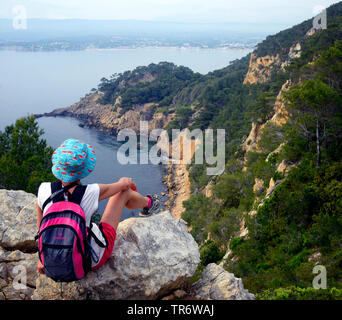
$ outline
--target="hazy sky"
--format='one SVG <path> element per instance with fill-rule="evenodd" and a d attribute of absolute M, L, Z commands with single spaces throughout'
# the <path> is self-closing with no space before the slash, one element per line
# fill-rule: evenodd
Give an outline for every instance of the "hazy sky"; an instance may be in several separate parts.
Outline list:
<path fill-rule="evenodd" d="M 326 7 L 340 1 L 326 0 L 0 0 L 0 18 L 11 18 L 14 16 L 13 9 L 16 5 L 21 5 L 25 7 L 28 18 L 39 18 L 58 19 L 69 18 L 92 19 L 100 19 L 115 20 L 119 19 L 183 21 L 210 22 L 254 23 L 292 25 L 298 23 L 315 15 L 314 13 L 320 8 Z"/>

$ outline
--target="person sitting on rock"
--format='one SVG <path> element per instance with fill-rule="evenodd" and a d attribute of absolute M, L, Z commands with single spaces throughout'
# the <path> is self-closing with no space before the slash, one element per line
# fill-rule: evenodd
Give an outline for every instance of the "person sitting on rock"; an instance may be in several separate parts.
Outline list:
<path fill-rule="evenodd" d="M 53 202 L 48 203 L 42 212 L 43 206 L 47 199 L 56 191 L 76 182 L 75 186 L 71 187 L 66 193 L 61 195 L 60 199 L 55 199 L 54 202 L 61 201 L 69 201 L 73 202 L 78 199 L 79 203 L 85 214 L 87 227 L 91 226 L 91 218 L 98 208 L 98 202 L 109 198 L 109 200 L 101 218 L 99 225 L 95 225 L 96 232 L 105 239 L 106 247 L 97 246 L 95 241 L 91 248 L 96 251 L 97 258 L 95 262 L 92 258 L 91 270 L 94 270 L 103 265 L 109 258 L 113 249 L 116 236 L 116 232 L 124 207 L 132 210 L 141 208 L 140 217 L 147 217 L 159 211 L 160 202 L 157 195 L 150 195 L 144 196 L 138 193 L 136 186 L 132 178 L 123 177 L 117 182 L 110 184 L 101 184 L 95 183 L 82 186 L 80 180 L 87 176 L 94 170 L 96 162 L 96 156 L 93 147 L 79 140 L 72 139 L 68 139 L 61 144 L 55 151 L 52 156 L 52 172 L 58 181 L 52 183 L 46 182 L 41 184 L 38 191 L 37 210 L 37 229 L 39 230 L 42 219 L 45 213 Z M 39 260 L 36 267 L 39 273 L 44 274 L 44 267 Z"/>

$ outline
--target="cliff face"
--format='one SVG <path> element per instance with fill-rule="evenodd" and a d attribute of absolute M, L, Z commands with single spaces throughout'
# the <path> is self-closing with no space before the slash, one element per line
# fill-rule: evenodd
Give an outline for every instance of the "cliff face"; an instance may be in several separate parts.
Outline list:
<path fill-rule="evenodd" d="M 117 232 L 117 236 L 113 252 L 108 262 L 98 270 L 90 272 L 85 278 L 79 281 L 63 285 L 63 298 L 76 300 L 91 299 L 156 299 L 166 296 L 174 300 L 175 295 L 169 295 L 176 289 L 184 289 L 183 298 L 195 295 L 197 299 L 213 299 L 202 293 L 202 286 L 208 287 L 207 277 L 212 282 L 213 276 L 209 277 L 211 267 L 206 273 L 206 278 L 202 278 L 195 291 L 188 285 L 187 281 L 195 272 L 200 260 L 198 246 L 188 231 L 184 220 L 172 218 L 169 212 L 164 212 L 148 218 L 131 218 L 120 223 Z M 28 300 L 33 299 L 44 300 L 60 298 L 60 285 L 43 275 L 39 275 L 35 269 L 38 259 L 36 243 L 33 239 L 36 233 L 36 196 L 20 191 L 0 190 L 0 300 Z M 235 281 L 239 282 L 233 275 L 223 271 L 221 282 L 215 282 L 215 286 L 222 290 L 221 296 L 231 299 L 255 298 L 241 287 L 241 294 L 236 291 Z M 225 276 L 232 280 L 228 283 L 224 281 Z M 21 282 L 26 277 L 26 284 Z"/>
<path fill-rule="evenodd" d="M 141 105 L 135 105 L 132 109 L 122 113 L 122 109 L 120 107 L 120 98 L 118 98 L 114 106 L 112 105 L 103 105 L 98 102 L 102 95 L 98 92 L 95 92 L 81 99 L 79 102 L 74 104 L 69 107 L 57 109 L 49 113 L 38 115 L 35 117 L 48 116 L 68 116 L 80 119 L 83 124 L 89 127 L 92 127 L 110 134 L 114 134 L 123 129 L 129 128 L 138 132 L 140 128 L 140 121 L 147 120 L 149 121 L 149 129 L 152 130 L 156 128 L 165 128 L 169 122 L 173 119 L 173 115 L 167 116 L 162 113 L 155 112 L 151 112 L 150 109 L 153 103 L 148 103 Z"/>
<path fill-rule="evenodd" d="M 307 32 L 302 34 L 299 38 L 290 45 L 281 48 L 281 51 L 277 50 L 281 53 L 271 53 L 264 55 L 258 55 L 258 50 L 255 50 L 251 55 L 250 61 L 249 68 L 244 80 L 244 84 L 250 84 L 263 83 L 269 80 L 272 74 L 275 70 L 280 70 L 284 71 L 293 59 L 301 57 L 302 53 L 302 46 L 304 41 L 316 34 L 320 30 L 313 28 L 309 28 Z M 304 27 L 312 26 L 312 23 L 308 22 L 310 23 Z"/>
<path fill-rule="evenodd" d="M 250 151 L 256 152 L 260 151 L 258 144 L 260 140 L 263 130 L 267 124 L 272 124 L 279 127 L 283 126 L 287 121 L 289 117 L 287 110 L 286 112 L 286 107 L 284 102 L 283 95 L 291 86 L 291 83 L 288 79 L 283 85 L 278 95 L 274 104 L 273 111 L 274 111 L 273 115 L 271 119 L 262 124 L 253 123 L 251 130 L 248 136 L 242 144 L 242 148 L 246 155 Z M 246 157 L 245 162 L 246 164 Z"/>
<path fill-rule="evenodd" d="M 244 80 L 244 84 L 249 84 L 262 83 L 267 81 L 270 77 L 272 69 L 275 65 L 279 65 L 280 64 L 280 60 L 279 55 L 274 56 L 266 55 L 268 56 L 259 57 L 255 54 L 257 53 L 252 53 L 248 72 Z"/>
<path fill-rule="evenodd" d="M 284 48 L 286 54 L 280 55 L 279 53 L 274 55 L 258 56 L 256 52 L 252 52 L 250 61 L 249 68 L 244 80 L 244 85 L 250 84 L 263 83 L 270 80 L 273 71 L 280 70 L 284 71 L 286 67 L 290 64 L 291 60 L 301 57 L 302 49 L 301 42 L 296 42 L 289 48 Z M 316 32 L 310 33 L 308 31 L 307 36 L 313 35 Z"/>
<path fill-rule="evenodd" d="M 191 186 L 188 169 L 187 167 L 189 163 L 194 155 L 196 149 L 200 144 L 199 140 L 194 141 L 187 139 L 185 135 L 181 138 L 177 138 L 172 141 L 172 145 L 170 145 L 170 156 L 172 156 L 172 150 L 176 153 L 180 153 L 180 164 L 175 163 L 171 160 L 169 161 L 168 168 L 167 176 L 164 177 L 166 185 L 168 189 L 168 195 L 169 199 L 166 203 L 173 217 L 177 218 L 181 218 L 181 216 L 184 211 L 183 202 L 189 199 L 191 195 Z M 188 153 L 184 152 L 184 148 L 191 151 Z"/>
<path fill-rule="evenodd" d="M 272 118 L 262 124 L 252 123 L 252 127 L 248 136 L 242 144 L 242 149 L 244 152 L 244 166 L 242 171 L 247 171 L 247 156 L 248 152 L 260 152 L 262 151 L 259 146 L 263 131 L 268 124 L 271 124 L 277 127 L 283 126 L 289 119 L 289 115 L 286 109 L 286 106 L 283 98 L 284 92 L 290 89 L 291 83 L 288 79 L 283 85 L 276 99 L 273 110 L 274 112 Z M 263 205 L 265 199 L 270 197 L 275 189 L 283 180 L 274 181 L 271 177 L 267 188 L 264 187 L 264 180 L 255 177 L 255 182 L 253 188 L 253 192 L 257 195 L 255 202 L 259 206 Z M 276 171 L 284 176 L 286 176 L 291 169 L 296 165 L 294 164 L 283 161 L 277 167 Z M 282 149 L 286 142 L 284 140 L 277 148 L 268 154 L 266 161 L 268 161 L 273 154 L 279 153 Z M 237 236 L 243 236 L 249 232 L 245 226 L 245 221 L 243 220 L 240 232 Z M 254 209 L 247 213 L 251 216 L 257 213 Z M 259 198 L 266 188 L 266 194 L 263 199 Z M 228 247 L 227 257 L 229 250 L 229 245 Z"/>

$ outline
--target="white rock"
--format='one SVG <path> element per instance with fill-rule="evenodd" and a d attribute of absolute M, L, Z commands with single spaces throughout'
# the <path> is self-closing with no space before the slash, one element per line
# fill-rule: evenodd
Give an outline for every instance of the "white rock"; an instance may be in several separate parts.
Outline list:
<path fill-rule="evenodd" d="M 0 192 L 0 246 L 14 249 L 19 248 L 28 250 L 32 250 L 35 244 L 34 237 L 36 233 L 36 199 L 35 195 L 27 193 L 23 191 L 10 191 L 2 189 Z"/>
<path fill-rule="evenodd" d="M 210 300 L 254 300 L 254 295 L 248 292 L 248 290 L 244 289 L 242 281 L 240 278 L 236 278 L 233 274 L 226 271 L 220 266 L 213 263 L 207 266 L 204 270 L 202 274 L 201 279 L 196 282 L 192 287 L 191 291 L 194 296 L 199 299 Z"/>
<path fill-rule="evenodd" d="M 108 262 L 98 270 L 90 272 L 84 279 L 70 284 L 63 284 L 64 299 L 156 299 L 181 286 L 185 280 L 189 279 L 194 273 L 200 260 L 198 246 L 188 231 L 186 225 L 179 219 L 174 219 L 169 212 L 164 212 L 148 218 L 131 218 L 120 223 L 117 232 L 117 237 L 112 255 Z M 55 299 L 59 294 L 60 286 L 45 276 L 40 276 L 37 280 L 33 299 Z"/>
<path fill-rule="evenodd" d="M 37 254 L 26 254 L 18 250 L 12 251 L 7 251 L 0 247 L 0 300 L 2 296 L 5 300 L 26 300 L 31 298 L 38 274 L 35 269 L 36 264 L 38 259 Z"/>

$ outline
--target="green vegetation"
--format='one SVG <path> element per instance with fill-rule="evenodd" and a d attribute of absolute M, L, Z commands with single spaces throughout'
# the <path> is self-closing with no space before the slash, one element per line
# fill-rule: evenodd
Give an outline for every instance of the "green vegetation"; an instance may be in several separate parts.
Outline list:
<path fill-rule="evenodd" d="M 256 295 L 256 300 L 342 300 L 342 290 L 334 288 L 323 290 L 317 290 L 313 288 L 302 288 L 291 286 L 293 287 L 275 289 L 273 290 L 266 290 L 262 293 Z"/>
<path fill-rule="evenodd" d="M 118 74 L 113 74 L 110 79 L 102 78 L 98 88 L 103 94 L 101 101 L 102 104 L 114 104 L 117 98 L 121 96 L 121 107 L 127 111 L 137 104 L 143 104 L 152 102 L 163 106 L 171 104 L 175 95 L 181 90 L 202 77 L 199 73 L 195 73 L 189 68 L 181 66 L 177 66 L 172 63 L 164 62 L 157 64 L 151 64 L 147 66 L 138 67 L 132 71 L 128 71 Z"/>
<path fill-rule="evenodd" d="M 212 240 L 208 240 L 201 246 L 200 251 L 200 256 L 201 264 L 202 266 L 206 266 L 211 263 L 214 263 L 222 259 L 225 253 L 225 252 L 220 250 L 219 246 L 213 241 Z"/>
<path fill-rule="evenodd" d="M 207 87 L 198 98 L 199 101 L 200 111 L 191 127 L 203 129 L 210 128 L 224 128 L 226 131 L 226 159 L 236 158 L 236 154 L 241 154 L 241 148 L 242 138 L 247 136 L 250 130 L 252 122 L 259 123 L 266 121 L 272 116 L 273 104 L 283 84 L 286 80 L 286 73 L 279 73 L 273 76 L 272 80 L 264 84 L 248 85 L 243 85 L 243 81 L 248 69 L 249 61 L 250 57 L 248 56 L 228 66 L 221 74 L 219 78 L 213 78 L 213 73 L 207 76 Z M 205 186 L 208 181 L 206 173 L 206 167 L 203 165 L 193 165 L 190 169 L 190 180 L 193 187 L 199 189 Z"/>
<path fill-rule="evenodd" d="M 220 249 L 216 242 L 215 242 L 211 240 L 207 240 L 200 248 L 200 262 L 196 270 L 196 271 L 190 280 L 190 284 L 192 284 L 199 280 L 204 269 L 207 265 L 211 263 L 215 263 L 221 260 L 223 257 L 225 253 L 224 251 Z"/>
<path fill-rule="evenodd" d="M 313 277 L 312 272 L 315 263 L 308 260 L 311 253 L 320 252 L 321 256 L 320 261 L 327 269 L 329 287 L 334 286 L 339 287 L 342 279 L 341 267 L 342 259 L 341 251 L 342 235 L 341 205 L 342 193 L 342 164 L 338 163 L 318 170 L 313 162 L 308 159 L 292 170 L 286 180 L 276 188 L 271 198 L 267 199 L 259 209 L 257 215 L 245 218 L 248 231 L 248 238 L 233 246 L 232 251 L 239 259 L 235 262 L 228 262 L 229 268 L 235 275 L 243 278 L 245 286 L 255 292 L 260 292 L 265 289 L 272 289 L 294 285 L 301 287 L 311 286 Z"/>
<path fill-rule="evenodd" d="M 303 53 L 298 61 L 305 61 L 304 65 L 313 59 L 312 58 L 318 51 L 326 49 L 333 45 L 334 39 L 338 39 L 341 33 L 340 24 L 342 13 L 342 6 L 340 2 L 327 9 L 327 19 L 329 27 L 324 33 L 319 33 L 310 38 L 306 36 L 307 32 L 313 27 L 313 18 L 305 21 L 291 28 L 282 31 L 274 35 L 269 36 L 257 46 L 256 54 L 259 56 L 273 55 L 273 56 L 278 54 L 281 56 L 287 55 L 291 46 L 294 44 L 299 42 L 303 46 Z"/>
<path fill-rule="evenodd" d="M 341 42 L 336 42 L 334 46 L 327 50 L 311 67 L 311 78 L 293 86 L 286 96 L 291 119 L 285 127 L 285 136 L 287 143 L 282 156 L 288 160 L 300 162 L 290 173 L 283 183 L 276 188 L 271 198 L 267 199 L 254 217 L 246 217 L 246 224 L 249 232 L 248 237 L 233 248 L 233 255 L 238 257 L 237 262 L 228 262 L 228 268 L 238 276 L 242 277 L 246 286 L 254 292 L 261 292 L 266 289 L 273 290 L 280 287 L 296 286 L 306 288 L 312 285 L 312 270 L 315 263 L 309 260 L 311 254 L 319 252 L 321 256 L 320 261 L 327 269 L 329 287 L 341 288 L 342 274 L 342 256 L 341 252 L 342 242 L 342 162 L 342 149 L 341 142 L 342 118 L 341 101 L 342 93 L 340 83 L 330 80 L 337 78 L 342 69 L 336 67 L 342 65 L 342 49 Z M 298 294 L 298 298 L 306 298 L 313 290 L 291 292 L 279 290 L 273 293 L 277 296 L 293 298 Z M 331 55 L 339 59 L 333 67 L 328 68 Z M 317 293 L 311 297 L 318 298 L 325 295 Z M 329 297 L 333 298 L 329 292 Z"/>
<path fill-rule="evenodd" d="M 227 163 L 225 172 L 219 177 L 215 177 L 212 197 L 206 198 L 200 191 L 210 182 L 205 173 L 206 165 L 191 165 L 190 177 L 194 193 L 189 200 L 184 202 L 185 211 L 182 216 L 192 227 L 191 233 L 200 244 L 205 245 L 209 235 L 221 250 L 226 249 L 229 242 L 231 251 L 224 268 L 243 279 L 245 287 L 257 295 L 257 299 L 341 299 L 342 275 L 342 99 L 342 2 L 328 9 L 328 29 L 319 32 L 310 38 L 305 35 L 312 25 L 312 19 L 269 38 L 256 51 L 259 56 L 279 54 L 283 57 L 292 45 L 300 41 L 302 46 L 302 56 L 292 61 L 285 72 L 275 69 L 270 80 L 263 84 L 249 85 L 242 84 L 248 63 L 243 59 L 218 72 L 206 76 L 207 86 L 200 96 L 200 113 L 192 127 L 226 128 L 227 132 Z M 251 123 L 263 124 L 270 119 L 275 99 L 286 79 L 291 81 L 291 87 L 284 95 L 289 120 L 281 128 L 269 123 L 264 127 L 256 151 L 245 152 L 241 146 L 251 128 Z M 316 290 L 312 288 L 313 267 L 318 263 L 326 267 L 328 290 Z M 283 160 L 296 165 L 286 176 L 275 170 Z M 279 183 L 267 199 L 263 199 L 271 178 Z M 260 191 L 252 192 L 256 177 L 264 182 Z M 239 236 L 242 219 L 247 227 L 248 236 Z M 280 151 L 269 156 L 280 144 L 284 144 Z"/>
<path fill-rule="evenodd" d="M 19 190 L 24 190 L 30 193 L 36 194 L 40 183 L 44 181 L 50 181 L 54 179 L 51 170 L 51 157 L 54 149 L 47 147 L 45 140 L 41 138 L 44 130 L 40 130 L 34 116 L 28 116 L 28 117 L 17 120 L 14 125 L 7 126 L 3 132 L 0 131 L 0 188 Z"/>

